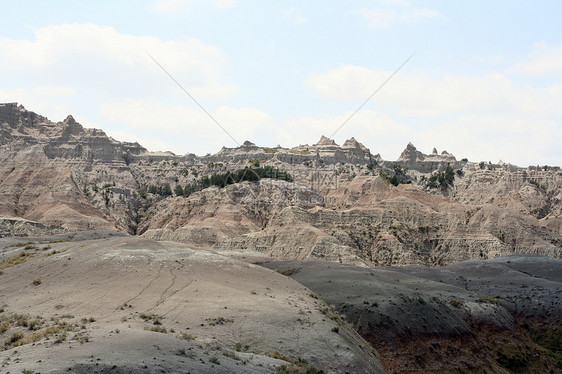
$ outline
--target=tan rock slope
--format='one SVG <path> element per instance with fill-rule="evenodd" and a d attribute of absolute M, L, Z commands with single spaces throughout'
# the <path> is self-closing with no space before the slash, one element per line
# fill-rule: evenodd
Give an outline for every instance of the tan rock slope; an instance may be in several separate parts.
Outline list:
<path fill-rule="evenodd" d="M 423 154 L 410 143 L 397 161 L 384 161 L 352 137 L 341 146 L 324 136 L 315 144 L 291 148 L 258 146 L 248 141 L 238 148 L 224 148 L 214 155 L 199 157 L 192 154 L 150 153 L 137 144 L 118 142 L 108 137 L 100 130 L 83 128 L 70 116 L 62 122 L 55 123 L 16 104 L 1 104 L 0 109 L 0 217 L 4 217 L 0 229 L 0 236 L 31 234 L 82 230 L 115 230 L 158 240 L 171 240 L 199 247 L 233 252 L 256 251 L 285 260 L 314 258 L 346 263 L 369 265 L 417 264 L 442 265 L 473 258 L 484 259 L 516 253 L 528 253 L 562 257 L 562 173 L 559 167 L 547 166 L 522 168 L 503 163 L 460 161 L 446 151 Z M 208 180 L 247 168 L 251 171 L 265 167 L 292 177 L 283 181 L 272 178 L 215 186 Z M 13 225 L 14 219 L 25 219 L 26 225 Z"/>

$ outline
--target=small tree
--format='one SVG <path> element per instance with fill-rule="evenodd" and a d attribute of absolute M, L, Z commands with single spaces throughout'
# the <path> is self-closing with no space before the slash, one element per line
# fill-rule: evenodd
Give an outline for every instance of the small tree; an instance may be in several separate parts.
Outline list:
<path fill-rule="evenodd" d="M 184 190 L 181 185 L 177 184 L 175 187 L 174 192 L 176 196 L 183 196 L 184 194 Z"/>
<path fill-rule="evenodd" d="M 146 199 L 147 195 L 147 191 L 145 187 L 141 187 L 138 191 L 139 196 L 144 199 Z"/>
<path fill-rule="evenodd" d="M 160 195 L 165 196 L 171 196 L 172 194 L 172 190 L 169 183 L 167 183 L 161 188 L 160 193 Z"/>

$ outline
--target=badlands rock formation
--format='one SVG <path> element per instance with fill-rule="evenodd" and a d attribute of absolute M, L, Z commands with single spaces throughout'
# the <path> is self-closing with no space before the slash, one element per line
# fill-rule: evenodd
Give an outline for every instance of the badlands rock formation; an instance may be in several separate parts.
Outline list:
<path fill-rule="evenodd" d="M 341 146 L 324 136 L 315 144 L 291 148 L 258 146 L 248 141 L 238 148 L 224 148 L 214 155 L 199 157 L 192 154 L 152 153 L 135 143 L 123 143 L 108 137 L 100 130 L 83 128 L 70 116 L 57 124 L 16 104 L 2 104 L 0 110 L 0 215 L 3 219 L 0 235 L 26 234 L 22 227 L 29 227 L 29 234 L 37 234 L 39 229 L 46 233 L 95 229 L 120 231 L 159 240 L 171 240 L 222 251 L 252 250 L 284 260 L 313 258 L 363 265 L 402 265 L 411 264 L 442 265 L 473 258 L 484 259 L 516 253 L 530 253 L 561 257 L 562 243 L 562 173 L 559 168 L 546 166 L 522 168 L 502 163 L 459 161 L 446 151 L 423 154 L 410 143 L 397 161 L 384 161 L 352 137 Z M 200 186 L 203 178 L 243 169 L 265 166 L 291 174 L 291 181 L 279 181 L 274 178 L 196 189 L 186 197 L 182 192 L 188 186 Z M 23 219 L 27 224 L 13 225 L 15 219 Z"/>
<path fill-rule="evenodd" d="M 424 154 L 409 143 L 397 161 L 386 161 L 353 138 L 340 145 L 324 136 L 315 144 L 291 148 L 259 146 L 249 141 L 204 157 L 148 151 L 138 144 L 115 141 L 100 130 L 84 128 L 71 117 L 55 123 L 14 103 L 0 104 L 0 372 L 151 373 L 343 373 L 425 372 L 454 373 L 562 373 L 560 279 L 562 240 L 562 172 L 556 166 L 519 167 L 501 162 L 458 160 L 446 151 Z"/>

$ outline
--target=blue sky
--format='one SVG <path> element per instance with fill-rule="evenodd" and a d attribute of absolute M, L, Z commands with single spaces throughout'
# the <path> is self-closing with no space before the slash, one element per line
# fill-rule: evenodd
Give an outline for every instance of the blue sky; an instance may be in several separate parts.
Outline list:
<path fill-rule="evenodd" d="M 239 143 L 247 139 L 263 146 L 313 144 L 323 135 L 330 136 L 391 73 L 414 52 L 414 57 L 333 137 L 339 145 L 352 136 L 386 159 L 395 160 L 410 141 L 426 154 L 434 147 L 474 161 L 501 160 L 519 165 L 562 165 L 562 26 L 557 18 L 562 12 L 562 1 L 418 1 L 396 0 L 366 1 L 312 1 L 168 0 L 80 2 L 54 1 L 1 2 L 4 20 L 0 35 L 0 101 L 16 101 L 56 122 L 71 114 L 86 127 L 99 127 L 118 140 L 138 141 L 149 149 L 198 154 L 214 153 L 224 146 L 237 145 L 147 56 L 147 51 L 197 99 Z"/>

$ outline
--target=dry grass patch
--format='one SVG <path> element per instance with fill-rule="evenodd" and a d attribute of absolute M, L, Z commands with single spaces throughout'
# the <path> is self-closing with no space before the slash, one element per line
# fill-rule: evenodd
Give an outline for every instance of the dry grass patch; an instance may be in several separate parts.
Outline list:
<path fill-rule="evenodd" d="M 230 319 L 222 317 L 218 317 L 216 318 L 210 318 L 206 319 L 209 325 L 214 326 L 219 325 L 223 325 L 227 323 L 232 323 L 235 321 L 232 319 Z"/>
<path fill-rule="evenodd" d="M 33 256 L 32 254 L 24 251 L 16 255 L 11 257 L 0 261 L 0 270 L 3 269 L 25 262 L 27 258 Z"/>
<path fill-rule="evenodd" d="M 0 350 L 5 350 L 27 344 L 38 342 L 44 339 L 47 340 L 53 339 L 52 341 L 55 345 L 68 339 L 68 334 L 73 332 L 79 332 L 72 338 L 83 343 L 89 341 L 89 338 L 84 331 L 80 331 L 85 329 L 85 325 L 77 323 L 70 323 L 61 320 L 64 318 L 74 318 L 69 315 L 61 317 L 54 317 L 49 321 L 39 316 L 33 319 L 28 315 L 14 313 L 9 315 L 5 314 L 0 315 L 0 335 L 4 344 L 0 346 Z"/>

